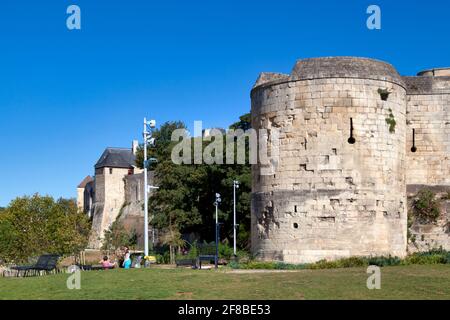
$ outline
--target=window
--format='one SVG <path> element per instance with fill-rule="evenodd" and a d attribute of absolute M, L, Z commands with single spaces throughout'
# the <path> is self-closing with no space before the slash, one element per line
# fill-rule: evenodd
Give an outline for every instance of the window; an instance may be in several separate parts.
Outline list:
<path fill-rule="evenodd" d="M 112 174 L 113 172 L 113 168 L 109 168 L 109 173 Z"/>
<path fill-rule="evenodd" d="M 294 223 L 293 226 L 295 229 L 298 229 L 298 223 Z"/>

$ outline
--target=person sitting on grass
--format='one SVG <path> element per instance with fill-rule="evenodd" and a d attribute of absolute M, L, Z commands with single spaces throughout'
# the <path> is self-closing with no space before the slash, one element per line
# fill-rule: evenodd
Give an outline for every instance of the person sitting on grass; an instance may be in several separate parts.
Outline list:
<path fill-rule="evenodd" d="M 115 267 L 116 263 L 114 262 L 115 263 L 110 262 L 109 258 L 107 257 L 109 256 L 104 256 L 102 261 L 100 263 L 104 269 L 111 269 Z"/>

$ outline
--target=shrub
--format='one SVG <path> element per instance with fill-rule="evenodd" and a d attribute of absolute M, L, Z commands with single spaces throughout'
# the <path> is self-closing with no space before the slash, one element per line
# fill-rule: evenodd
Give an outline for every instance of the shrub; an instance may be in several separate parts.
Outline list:
<path fill-rule="evenodd" d="M 383 101 L 387 101 L 389 96 L 391 92 L 389 90 L 380 88 L 379 87 L 378 92 L 380 96 Z"/>
<path fill-rule="evenodd" d="M 330 269 L 341 268 L 362 267 L 366 267 L 370 265 L 375 265 L 379 267 L 418 264 L 450 264 L 450 252 L 441 249 L 434 249 L 427 252 L 417 253 L 411 255 L 402 260 L 401 258 L 390 256 L 360 257 L 353 257 L 345 258 L 333 261 L 321 260 L 315 263 L 305 264 L 290 264 L 282 262 L 271 262 L 257 261 L 253 260 L 246 263 L 241 263 L 233 261 L 228 265 L 234 269 L 255 269 L 278 270 L 291 270 L 314 269 Z"/>
<path fill-rule="evenodd" d="M 170 262 L 170 253 L 171 252 L 167 251 L 162 254 L 156 254 L 156 263 L 159 264 L 169 264 Z"/>
<path fill-rule="evenodd" d="M 391 109 L 389 109 L 389 114 L 387 118 L 385 119 L 387 124 L 389 125 L 389 132 L 391 133 L 395 133 L 396 121 L 393 114 Z"/>
<path fill-rule="evenodd" d="M 232 261 L 227 265 L 233 269 L 241 269 L 241 264 L 239 262 L 235 261 Z"/>
<path fill-rule="evenodd" d="M 440 214 L 439 202 L 436 200 L 435 195 L 431 190 L 427 189 L 423 189 L 417 194 L 415 199 L 414 199 L 412 207 L 413 211 L 415 217 L 419 219 L 419 222 L 435 222 Z"/>
<path fill-rule="evenodd" d="M 219 258 L 230 259 L 234 254 L 234 249 L 226 244 L 220 243 L 219 244 Z"/>
<path fill-rule="evenodd" d="M 380 267 L 387 266 L 395 266 L 400 265 L 402 261 L 400 258 L 396 257 L 389 256 L 387 257 L 382 256 L 378 257 L 372 257 L 368 258 L 368 265 L 375 265 Z"/>

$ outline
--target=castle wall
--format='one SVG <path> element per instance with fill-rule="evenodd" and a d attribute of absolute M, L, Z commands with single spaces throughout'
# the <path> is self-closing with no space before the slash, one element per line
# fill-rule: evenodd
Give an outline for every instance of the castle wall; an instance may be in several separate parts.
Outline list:
<path fill-rule="evenodd" d="M 136 232 L 137 238 L 137 246 L 143 248 L 144 244 L 144 210 L 143 212 L 144 204 L 144 172 L 126 176 L 124 180 L 125 184 L 124 193 L 125 197 L 125 201 L 121 211 L 120 217 L 117 218 L 127 230 Z M 154 173 L 150 171 L 148 174 L 148 184 L 150 185 L 154 184 Z M 151 219 L 151 208 L 149 208 L 149 219 Z M 150 226 L 149 230 L 149 234 L 152 235 L 152 230 Z M 150 197 L 153 191 L 151 189 L 148 196 Z"/>
<path fill-rule="evenodd" d="M 125 201 L 125 186 L 124 179 L 128 174 L 128 169 L 120 168 L 112 168 L 112 172 L 110 172 L 110 168 L 103 168 L 96 172 L 95 181 L 95 200 L 93 208 L 92 234 L 89 243 L 89 247 L 99 248 L 104 234 L 104 231 L 108 229 L 118 216 Z"/>
<path fill-rule="evenodd" d="M 84 209 L 84 201 L 85 203 L 84 194 L 85 189 L 83 188 L 77 188 L 77 207 L 79 211 L 83 211 Z"/>
<path fill-rule="evenodd" d="M 411 210 L 410 214 L 413 214 L 412 204 L 417 195 L 417 193 L 425 187 L 430 190 L 435 194 L 435 199 L 439 205 L 440 215 L 435 221 L 425 223 L 414 219 L 410 219 L 409 235 L 408 248 L 408 252 L 427 251 L 431 249 L 442 248 L 450 251 L 450 198 L 448 197 L 450 194 L 450 186 L 435 186 L 413 185 L 408 185 L 407 190 L 409 203 Z"/>
<path fill-rule="evenodd" d="M 410 202 L 410 219 L 412 223 L 409 229 L 408 252 L 424 251 L 441 247 L 450 251 L 450 202 L 447 198 L 450 190 L 450 69 L 434 69 L 419 73 L 419 77 L 404 77 L 408 92 L 407 119 L 407 141 L 406 145 L 407 163 L 407 185 Z M 413 219 L 413 210 L 411 203 L 421 189 L 428 189 L 434 192 L 439 203 L 441 213 L 437 220 L 426 223 Z M 416 152 L 412 152 L 413 140 L 413 128 L 415 132 L 415 142 Z"/>
<path fill-rule="evenodd" d="M 274 175 L 262 176 L 259 164 L 252 167 L 252 251 L 262 259 L 299 263 L 357 255 L 390 255 L 405 256 L 406 250 L 405 126 L 406 120 L 406 91 L 402 80 L 391 66 L 374 60 L 349 58 L 305 59 L 296 65 L 290 77 L 280 76 L 259 81 L 252 92 L 252 127 L 269 129 L 276 128 L 280 129 L 280 161 Z M 386 121 L 391 109 L 397 123 L 394 134 L 390 132 Z M 350 118 L 353 118 L 355 144 L 349 144 L 347 140 L 350 134 Z M 381 101 L 378 89 L 388 89 L 391 93 L 387 101 Z"/>
<path fill-rule="evenodd" d="M 407 184 L 410 185 L 418 184 L 423 185 L 450 185 L 450 77 L 434 77 L 425 76 L 421 77 L 404 77 L 408 87 L 407 126 L 407 141 L 406 145 L 407 163 Z M 415 129 L 415 143 L 417 150 L 415 153 L 410 151 L 413 144 L 413 129 Z"/>

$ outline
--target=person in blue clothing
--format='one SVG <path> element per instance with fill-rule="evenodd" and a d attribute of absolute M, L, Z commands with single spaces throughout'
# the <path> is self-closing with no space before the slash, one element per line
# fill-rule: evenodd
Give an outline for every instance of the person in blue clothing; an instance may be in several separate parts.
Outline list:
<path fill-rule="evenodd" d="M 124 269 L 130 269 L 131 267 L 132 262 L 131 261 L 130 255 L 131 255 L 128 247 L 125 247 L 125 252 L 123 265 Z"/>

